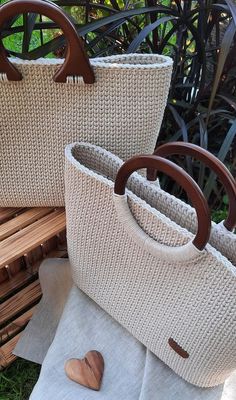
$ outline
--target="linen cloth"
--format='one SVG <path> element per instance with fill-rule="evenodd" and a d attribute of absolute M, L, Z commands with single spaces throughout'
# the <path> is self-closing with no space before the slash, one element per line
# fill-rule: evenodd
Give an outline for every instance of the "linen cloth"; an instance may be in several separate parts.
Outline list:
<path fill-rule="evenodd" d="M 64 400 L 164 400 L 236 400 L 236 374 L 232 375 L 223 388 L 223 385 L 207 389 L 199 388 L 188 383 L 179 377 L 98 306 L 76 287 L 72 286 L 69 261 L 53 259 L 44 261 L 40 269 L 40 279 L 43 293 L 43 297 L 36 313 L 26 329 L 14 352 L 15 354 L 39 363 L 43 362 L 40 377 L 31 395 L 29 400 L 47 400 L 51 399 Z M 64 370 L 65 361 L 73 357 L 83 358 L 86 352 L 95 349 L 103 354 L 105 362 L 105 367 L 101 390 L 96 393 L 69 380 L 66 376 Z M 57 329 L 56 328 L 62 309 L 69 292 L 68 298 Z"/>

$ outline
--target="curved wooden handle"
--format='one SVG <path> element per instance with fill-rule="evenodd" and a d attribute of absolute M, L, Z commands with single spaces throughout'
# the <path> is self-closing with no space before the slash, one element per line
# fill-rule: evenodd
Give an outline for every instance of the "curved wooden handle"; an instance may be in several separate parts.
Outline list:
<path fill-rule="evenodd" d="M 196 145 L 188 143 L 177 142 L 173 142 L 162 145 L 155 150 L 154 154 L 161 157 L 165 157 L 173 155 L 186 155 L 191 156 L 205 163 L 208 167 L 214 171 L 219 178 L 229 198 L 229 206 L 228 215 L 225 221 L 224 220 L 224 225 L 229 231 L 233 231 L 236 225 L 236 184 L 235 180 L 229 171 L 222 162 L 209 152 L 206 150 Z M 147 179 L 151 181 L 156 180 L 157 176 L 157 172 L 153 169 L 147 169 Z"/>
<path fill-rule="evenodd" d="M 0 32 L 4 23 L 14 16 L 22 13 L 26 13 L 30 12 L 37 13 L 44 15 L 56 22 L 61 28 L 68 41 L 67 50 L 65 61 L 61 68 L 57 72 L 53 78 L 55 82 L 66 82 L 67 76 L 82 76 L 85 83 L 95 83 L 95 78 L 94 73 L 83 47 L 83 44 L 77 33 L 75 27 L 63 10 L 55 4 L 49 1 L 33 0 L 12 0 L 0 7 Z M 22 80 L 22 75 L 9 61 L 5 50 L 3 46 L 2 40 L 0 40 L 0 72 L 7 75 L 8 80 L 17 81 Z"/>
<path fill-rule="evenodd" d="M 183 187 L 196 210 L 198 221 L 198 228 L 196 236 L 193 243 L 198 250 L 203 250 L 209 239 L 211 228 L 211 222 L 210 211 L 206 200 L 201 190 L 194 180 L 181 168 L 170 161 L 155 155 L 141 155 L 132 158 L 125 162 L 119 170 L 115 182 L 114 190 L 115 194 L 121 195 L 125 195 L 125 187 L 128 179 L 132 173 L 139 169 L 146 168 L 157 170 L 166 174 L 176 181 Z"/>

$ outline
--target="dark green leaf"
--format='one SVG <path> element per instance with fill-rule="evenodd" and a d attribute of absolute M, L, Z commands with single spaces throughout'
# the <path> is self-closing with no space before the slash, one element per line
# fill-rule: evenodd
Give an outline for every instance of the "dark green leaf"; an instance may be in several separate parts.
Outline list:
<path fill-rule="evenodd" d="M 22 52 L 25 53 L 29 51 L 29 47 L 32 34 L 38 14 L 32 13 L 28 13 L 30 14 L 24 14 L 23 19 L 24 17 L 24 31 L 22 47 Z"/>
<path fill-rule="evenodd" d="M 222 94 L 218 94 L 218 97 L 222 98 L 224 100 L 236 111 L 236 99 L 234 97 L 227 95 L 227 96 Z"/>
<path fill-rule="evenodd" d="M 127 53 L 131 53 L 135 52 L 146 37 L 155 29 L 160 25 L 168 21 L 175 19 L 175 17 L 162 17 L 153 23 L 146 26 L 145 27 L 135 38 L 130 44 L 128 49 L 127 52 Z"/>
<path fill-rule="evenodd" d="M 234 21 L 231 21 L 230 25 L 228 27 L 225 32 L 222 42 L 219 55 L 217 67 L 215 76 L 212 90 L 209 103 L 208 112 L 208 120 L 209 118 L 209 114 L 212 108 L 215 97 L 220 81 L 223 70 L 227 56 L 229 52 L 236 31 L 236 27 Z"/>
<path fill-rule="evenodd" d="M 169 105 L 169 108 L 176 122 L 180 128 L 182 133 L 183 141 L 185 142 L 189 142 L 188 137 L 188 133 L 186 125 L 184 121 L 177 111 L 175 109 L 173 106 Z M 187 163 L 187 167 L 188 173 L 192 176 L 193 176 L 193 172 L 191 159 L 190 157 L 186 157 Z"/>
<path fill-rule="evenodd" d="M 231 1 L 233 0 L 225 0 L 228 6 L 234 21 L 235 27 L 236 25 L 236 4 Z"/>
<path fill-rule="evenodd" d="M 235 120 L 232 125 L 227 134 L 222 144 L 218 154 L 217 158 L 223 162 L 224 162 L 225 158 L 229 151 L 233 141 L 236 135 L 236 120 Z M 213 186 L 215 182 L 216 176 L 217 175 L 212 172 L 211 173 L 205 189 L 204 192 L 207 198 L 208 198 L 212 190 Z"/>

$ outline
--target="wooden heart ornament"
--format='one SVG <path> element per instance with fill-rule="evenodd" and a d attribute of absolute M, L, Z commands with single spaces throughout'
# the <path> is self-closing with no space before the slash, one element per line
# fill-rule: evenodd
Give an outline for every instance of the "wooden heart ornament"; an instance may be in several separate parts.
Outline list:
<path fill-rule="evenodd" d="M 67 376 L 72 380 L 90 389 L 98 391 L 101 387 L 101 383 L 104 370 L 104 360 L 102 354 L 96 350 L 92 350 L 87 353 L 83 359 L 69 359 L 65 364 L 65 371 Z"/>

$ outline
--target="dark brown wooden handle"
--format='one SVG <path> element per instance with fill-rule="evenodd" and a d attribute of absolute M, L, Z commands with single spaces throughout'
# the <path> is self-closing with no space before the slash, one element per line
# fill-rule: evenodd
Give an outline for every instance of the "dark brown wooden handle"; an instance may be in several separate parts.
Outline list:
<path fill-rule="evenodd" d="M 188 143 L 177 142 L 173 142 L 162 145 L 155 150 L 154 154 L 161 157 L 165 157 L 173 155 L 186 155 L 191 156 L 205 163 L 208 167 L 214 171 L 219 178 L 229 198 L 229 208 L 228 215 L 225 221 L 224 220 L 224 225 L 229 231 L 233 231 L 236 225 L 236 184 L 235 180 L 232 175 L 222 162 L 218 159 L 212 154 L 206 150 L 196 145 Z M 147 169 L 147 179 L 151 181 L 156 180 L 157 176 L 157 172 L 153 169 Z"/>
<path fill-rule="evenodd" d="M 193 243 L 198 250 L 203 250 L 209 239 L 211 228 L 211 220 L 210 211 L 206 200 L 201 190 L 194 180 L 181 168 L 172 162 L 161 157 L 157 157 L 156 155 L 140 155 L 132 158 L 125 162 L 119 170 L 115 181 L 114 192 L 119 195 L 125 194 L 125 189 L 127 181 L 130 176 L 134 171 L 145 168 L 154 169 L 164 173 L 176 181 L 183 187 L 196 210 L 198 221 L 198 228 L 196 236 Z"/>
<path fill-rule="evenodd" d="M 53 78 L 55 82 L 66 82 L 66 78 L 69 76 L 82 76 L 85 83 L 95 83 L 95 78 L 94 73 L 83 47 L 83 44 L 77 33 L 75 27 L 63 10 L 55 4 L 49 1 L 33 0 L 12 0 L 0 7 L 0 31 L 2 30 L 4 23 L 14 16 L 19 14 L 31 12 L 34 13 L 38 13 L 46 16 L 56 22 L 61 28 L 68 42 L 65 61 L 61 68 L 57 72 Z M 22 80 L 22 75 L 10 62 L 7 57 L 7 55 L 3 45 L 2 40 L 0 40 L 0 72 L 7 75 L 8 80 L 15 81 Z"/>

